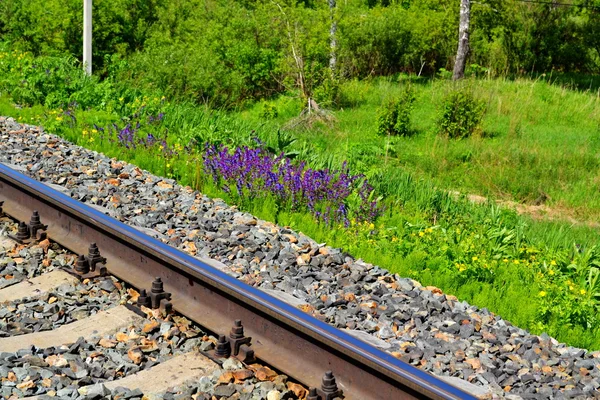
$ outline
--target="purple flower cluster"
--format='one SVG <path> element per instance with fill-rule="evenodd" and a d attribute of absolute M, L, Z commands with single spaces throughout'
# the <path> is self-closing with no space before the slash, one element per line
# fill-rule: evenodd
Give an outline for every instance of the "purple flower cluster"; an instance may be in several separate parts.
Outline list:
<path fill-rule="evenodd" d="M 126 122 L 124 126 L 120 127 L 115 122 L 105 128 L 98 126 L 94 124 L 94 128 L 100 132 L 103 139 L 106 131 L 110 141 L 128 149 L 135 149 L 139 147 L 147 149 L 156 147 L 159 148 L 163 156 L 167 158 L 178 156 L 178 152 L 167 144 L 166 137 L 169 131 L 165 130 L 158 138 L 154 133 L 143 133 L 143 130 L 155 130 L 156 128 L 152 129 L 151 125 L 158 124 L 164 119 L 164 113 L 160 112 L 157 116 L 148 115 L 147 119 L 147 123 L 142 124 L 143 120 L 140 113 L 133 114 L 128 120 L 133 122 Z M 190 150 L 186 146 L 185 151 Z"/>
<path fill-rule="evenodd" d="M 372 221 L 383 211 L 377 200 L 373 200 L 373 189 L 363 175 L 350 175 L 345 162 L 340 171 L 318 170 L 308 168 L 305 162 L 294 164 L 282 154 L 278 156 L 271 154 L 263 148 L 236 147 L 232 152 L 226 147 L 206 144 L 203 156 L 205 171 L 213 177 L 216 184 L 223 183 L 223 189 L 229 193 L 234 187 L 240 197 L 260 198 L 268 194 L 275 196 L 279 203 L 295 211 L 306 208 L 318 219 L 328 224 L 338 222 L 348 225 L 350 217 L 359 221 Z M 351 203 L 355 207 L 348 207 Z"/>

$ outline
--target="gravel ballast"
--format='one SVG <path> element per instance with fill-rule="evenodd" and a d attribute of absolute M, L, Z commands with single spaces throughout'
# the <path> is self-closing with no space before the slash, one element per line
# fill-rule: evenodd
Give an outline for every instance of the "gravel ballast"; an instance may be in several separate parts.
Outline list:
<path fill-rule="evenodd" d="M 378 267 L 356 259 L 338 249 L 328 247 L 290 229 L 260 220 L 218 199 L 211 199 L 171 180 L 158 177 L 131 165 L 74 145 L 33 126 L 20 125 L 13 120 L 0 118 L 0 162 L 67 194 L 192 255 L 211 258 L 224 264 L 226 272 L 244 282 L 268 292 L 339 328 L 424 370 L 440 376 L 453 377 L 483 388 L 495 397 L 535 399 L 600 398 L 600 354 L 564 345 L 545 335 L 536 336 L 487 311 L 460 301 L 436 288 L 422 286 L 417 282 L 394 275 Z"/>
<path fill-rule="evenodd" d="M 184 318 L 171 315 L 166 319 L 150 319 L 121 329 L 114 334 L 85 340 L 81 338 L 72 344 L 40 349 L 33 346 L 13 353 L 0 352 L 0 397 L 8 399 L 35 396 L 45 399 L 59 398 L 64 399 L 145 399 L 227 399 L 234 400 L 295 399 L 306 393 L 306 389 L 288 380 L 287 376 L 279 374 L 267 367 L 257 364 L 246 367 L 234 358 L 227 359 L 211 373 L 182 385 L 169 388 L 166 392 L 145 394 L 141 390 L 121 387 L 111 390 L 104 386 L 107 382 L 115 381 L 152 368 L 174 357 L 190 352 L 205 351 L 213 348 L 217 338 L 206 335 L 197 327 Z"/>

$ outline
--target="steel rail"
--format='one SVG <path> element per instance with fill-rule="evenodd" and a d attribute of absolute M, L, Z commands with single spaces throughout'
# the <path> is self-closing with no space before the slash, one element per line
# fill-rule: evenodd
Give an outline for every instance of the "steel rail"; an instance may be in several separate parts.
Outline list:
<path fill-rule="evenodd" d="M 325 371 L 332 370 L 346 399 L 366 400 L 385 399 L 476 399 L 470 395 L 447 383 L 349 335 L 257 289 L 243 283 L 221 271 L 218 262 L 193 257 L 143 233 L 93 208 L 0 163 L 0 200 L 4 201 L 3 211 L 18 220 L 27 221 L 34 210 L 38 210 L 43 222 L 49 225 L 47 231 L 49 238 L 79 254 L 85 254 L 90 243 L 95 241 L 106 259 L 106 265 L 110 273 L 138 288 L 147 288 L 155 276 L 161 277 L 165 284 L 165 290 L 173 293 L 172 301 L 174 309 L 212 331 L 220 333 L 228 332 L 235 319 L 242 319 L 247 336 L 252 336 L 252 346 L 257 357 L 308 386 L 319 387 Z"/>

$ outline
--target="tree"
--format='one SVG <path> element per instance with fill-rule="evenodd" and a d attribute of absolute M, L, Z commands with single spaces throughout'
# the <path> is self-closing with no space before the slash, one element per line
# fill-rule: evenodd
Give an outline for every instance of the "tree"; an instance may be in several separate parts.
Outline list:
<path fill-rule="evenodd" d="M 455 63 L 453 74 L 453 80 L 463 79 L 464 75 L 466 61 L 469 51 L 469 39 L 470 17 L 470 0 L 461 0 L 460 12 L 459 35 L 458 48 Z"/>
<path fill-rule="evenodd" d="M 331 22 L 330 27 L 330 60 L 329 64 L 331 72 L 334 77 L 337 66 L 337 40 L 336 36 L 337 30 L 337 22 L 335 16 L 336 0 L 329 0 L 329 5 Z"/>

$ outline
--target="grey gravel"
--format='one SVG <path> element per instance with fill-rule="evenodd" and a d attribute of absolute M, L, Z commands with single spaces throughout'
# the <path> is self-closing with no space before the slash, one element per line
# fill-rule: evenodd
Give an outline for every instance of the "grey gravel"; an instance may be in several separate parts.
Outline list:
<path fill-rule="evenodd" d="M 138 389 L 118 387 L 114 390 L 108 390 L 102 383 L 119 379 L 152 367 L 177 355 L 191 351 L 198 351 L 202 343 L 215 343 L 217 338 L 205 335 L 196 325 L 184 318 L 171 315 L 161 322 L 160 329 L 149 329 L 154 324 L 148 320 L 123 328 L 114 334 L 87 340 L 81 338 L 74 344 L 42 349 L 33 347 L 13 353 L 0 353 L 0 375 L 2 386 L 0 395 L 3 399 L 38 395 L 42 398 L 103 399 L 201 399 L 243 399 L 254 400 L 269 399 L 269 391 L 276 390 L 282 399 L 297 399 L 306 393 L 305 387 L 289 382 L 285 375 L 280 375 L 267 367 L 256 364 L 245 366 L 236 359 L 223 360 L 223 368 L 215 370 L 212 375 L 188 382 L 182 386 L 169 388 L 165 393 L 146 395 Z"/>
<path fill-rule="evenodd" d="M 94 315 L 99 311 L 109 309 L 127 301 L 128 297 L 126 289 L 122 286 L 120 291 L 112 282 L 116 278 L 110 277 L 88 280 L 78 284 L 63 284 L 57 288 L 40 296 L 20 300 L 3 304 L 0 311 L 0 337 L 12 336 L 54 329 L 62 325 Z M 107 286 L 106 281 L 111 282 L 112 289 L 109 293 L 101 288 Z"/>
<path fill-rule="evenodd" d="M 17 230 L 17 224 L 6 218 L 0 218 L 0 289 L 16 284 L 26 279 L 30 279 L 51 271 L 62 268 L 67 265 L 72 263 L 67 252 L 61 249 L 55 244 L 41 245 L 29 246 L 25 247 L 16 245 L 16 243 L 8 238 L 8 235 L 15 235 Z"/>
<path fill-rule="evenodd" d="M 351 330 L 356 335 L 370 334 L 376 344 L 383 339 L 389 346 L 388 351 L 400 359 L 436 375 L 454 377 L 485 388 L 492 396 L 514 398 L 600 398 L 600 353 L 569 347 L 545 335 L 535 336 L 488 311 L 463 302 L 432 287 L 423 287 L 417 282 L 397 276 L 336 249 L 318 243 L 301 233 L 260 220 L 218 199 L 211 199 L 188 188 L 177 185 L 174 180 L 157 177 L 134 166 L 73 145 L 36 127 L 21 125 L 10 119 L 0 119 L 0 162 L 19 168 L 28 175 L 45 183 L 60 186 L 63 192 L 190 254 L 215 260 L 231 275 L 248 284 L 262 289 L 279 291 L 298 300 L 289 302 L 338 328 Z"/>

